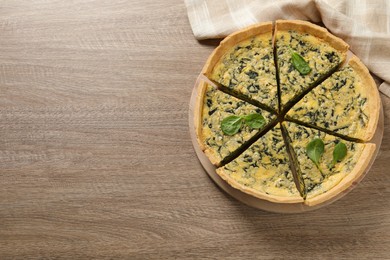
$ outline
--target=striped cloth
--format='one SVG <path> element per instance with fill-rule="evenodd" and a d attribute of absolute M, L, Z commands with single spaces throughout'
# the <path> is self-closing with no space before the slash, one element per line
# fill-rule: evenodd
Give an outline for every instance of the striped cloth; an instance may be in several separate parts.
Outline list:
<path fill-rule="evenodd" d="M 379 78 L 377 82 L 382 93 L 390 98 L 390 1 L 386 0 L 185 0 L 192 29 L 196 39 L 221 38 L 239 29 L 255 23 L 280 19 L 293 19 L 306 20 L 322 24 L 335 35 L 343 39 L 350 45 L 350 49 L 364 62 L 371 72 Z"/>

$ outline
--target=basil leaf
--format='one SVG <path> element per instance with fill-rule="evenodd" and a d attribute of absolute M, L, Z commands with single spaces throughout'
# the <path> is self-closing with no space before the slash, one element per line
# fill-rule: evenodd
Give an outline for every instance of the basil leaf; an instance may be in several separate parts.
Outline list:
<path fill-rule="evenodd" d="M 233 135 L 237 133 L 241 127 L 242 123 L 242 117 L 232 115 L 223 119 L 221 123 L 221 128 L 223 132 L 227 135 Z"/>
<path fill-rule="evenodd" d="M 339 142 L 335 147 L 333 153 L 333 159 L 331 165 L 330 163 L 330 168 L 334 167 L 337 162 L 339 162 L 344 159 L 347 154 L 347 148 L 345 144 L 341 142 Z"/>
<path fill-rule="evenodd" d="M 319 161 L 321 157 L 324 152 L 324 143 L 321 139 L 317 138 L 314 138 L 306 147 L 306 152 L 308 156 L 315 164 L 319 169 Z"/>
<path fill-rule="evenodd" d="M 260 114 L 256 114 L 250 114 L 243 117 L 244 119 L 245 124 L 252 128 L 256 129 L 260 129 L 261 128 L 265 125 L 266 121 L 264 117 Z"/>
<path fill-rule="evenodd" d="M 293 65 L 300 73 L 300 74 L 305 75 L 309 73 L 310 73 L 311 69 L 308 64 L 304 59 L 304 58 L 297 53 L 296 52 L 292 52 L 291 56 L 291 60 Z"/>

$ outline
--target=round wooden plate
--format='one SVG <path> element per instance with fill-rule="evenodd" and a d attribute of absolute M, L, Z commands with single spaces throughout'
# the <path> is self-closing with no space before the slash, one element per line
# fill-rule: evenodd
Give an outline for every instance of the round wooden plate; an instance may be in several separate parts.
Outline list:
<path fill-rule="evenodd" d="M 236 199 L 252 207 L 272 212 L 283 213 L 299 213 L 320 208 L 333 202 L 339 199 L 355 188 L 368 172 L 374 162 L 380 148 L 382 140 L 384 128 L 384 122 L 383 109 L 381 104 L 380 114 L 377 128 L 374 136 L 371 141 L 371 142 L 376 144 L 376 148 L 375 152 L 371 158 L 366 158 L 370 161 L 364 172 L 359 179 L 350 186 L 350 187 L 333 198 L 321 204 L 314 206 L 308 206 L 302 203 L 284 204 L 271 202 L 254 197 L 232 187 L 220 177 L 216 172 L 216 168 L 208 159 L 200 148 L 197 141 L 194 120 L 194 112 L 196 100 L 198 93 L 198 89 L 199 83 L 203 80 L 208 81 L 203 75 L 199 75 L 194 88 L 192 92 L 189 109 L 189 123 L 191 139 L 197 156 L 203 167 L 212 180 L 223 190 Z"/>

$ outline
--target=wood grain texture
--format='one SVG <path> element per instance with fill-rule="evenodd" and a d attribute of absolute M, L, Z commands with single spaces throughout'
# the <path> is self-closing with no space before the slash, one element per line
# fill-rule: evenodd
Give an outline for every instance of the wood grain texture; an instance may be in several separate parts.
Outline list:
<path fill-rule="evenodd" d="M 208 56 L 215 47 L 215 41 L 198 42 L 193 38 L 183 0 L 112 0 L 58 1 L 50 0 L 18 1 L 0 2 L 0 259 L 37 259 L 46 258 L 67 259 L 90 258 L 163 259 L 234 259 L 245 258 L 278 259 L 317 258 L 384 259 L 390 257 L 390 100 L 382 96 L 385 114 L 385 132 L 380 153 L 370 172 L 360 185 L 347 196 L 328 207 L 309 213 L 288 215 L 273 214 L 254 209 L 237 202 L 217 188 L 204 171 L 197 159 L 190 140 L 188 125 L 188 105 L 194 82 Z"/>

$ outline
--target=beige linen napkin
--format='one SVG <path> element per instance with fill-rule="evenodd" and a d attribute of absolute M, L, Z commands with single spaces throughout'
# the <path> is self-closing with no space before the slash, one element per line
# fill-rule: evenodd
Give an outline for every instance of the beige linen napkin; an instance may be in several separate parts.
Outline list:
<path fill-rule="evenodd" d="M 364 62 L 371 72 L 383 80 L 378 89 L 390 98 L 390 1 L 384 0 L 185 0 L 189 18 L 194 35 L 198 39 L 221 38 L 237 30 L 255 23 L 280 19 L 295 19 L 306 20 L 318 23 L 322 23 L 334 34 L 343 39 L 350 45 L 350 49 Z"/>

